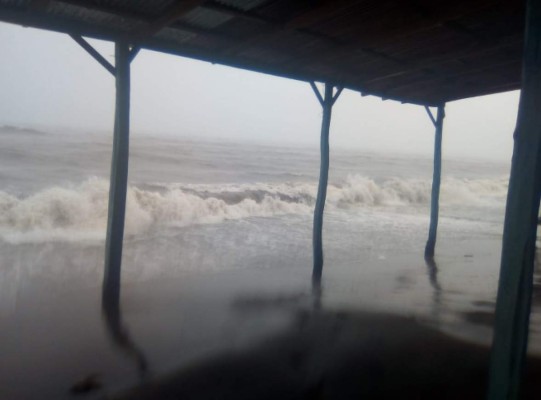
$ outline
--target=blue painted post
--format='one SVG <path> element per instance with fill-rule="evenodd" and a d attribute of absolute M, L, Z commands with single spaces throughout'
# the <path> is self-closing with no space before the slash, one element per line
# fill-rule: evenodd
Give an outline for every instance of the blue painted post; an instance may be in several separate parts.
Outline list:
<path fill-rule="evenodd" d="M 441 166 L 442 144 L 443 121 L 445 114 L 445 105 L 440 105 L 437 109 L 437 117 L 434 125 L 436 129 L 435 134 L 434 159 L 434 165 L 431 198 L 431 210 L 429 234 L 425 249 L 425 258 L 430 259 L 434 257 L 438 223 L 439 211 L 439 200 L 441 176 Z"/>
<path fill-rule="evenodd" d="M 541 0 L 528 0 L 526 10 L 526 23 L 522 78 L 522 87 L 516 129 L 514 135 L 514 145 L 505 217 L 499 284 L 497 299 L 490 375 L 489 400 L 511 400 L 518 399 L 523 366 L 527 348 L 534 266 L 535 246 L 541 189 Z"/>
<path fill-rule="evenodd" d="M 119 303 L 122 252 L 125 215 L 126 197 L 128 177 L 129 135 L 130 103 L 130 50 L 127 42 L 120 41 L 115 43 L 115 54 L 116 102 L 114 134 L 109 199 L 107 235 L 106 240 L 105 263 L 103 286 L 103 304 Z"/>
<path fill-rule="evenodd" d="M 329 134 L 333 101 L 333 85 L 326 83 L 323 97 L 321 102 L 323 110 L 320 145 L 321 158 L 319 182 L 315 208 L 313 226 L 313 270 L 312 279 L 314 284 L 319 285 L 321 281 L 323 262 L 322 233 L 323 223 L 323 215 L 327 191 L 329 164 Z"/>

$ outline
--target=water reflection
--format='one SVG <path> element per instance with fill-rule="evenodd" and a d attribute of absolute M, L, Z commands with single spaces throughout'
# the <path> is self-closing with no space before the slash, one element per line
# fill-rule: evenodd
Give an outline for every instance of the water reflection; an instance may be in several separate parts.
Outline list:
<path fill-rule="evenodd" d="M 146 356 L 138 346 L 132 340 L 128 330 L 123 324 L 119 298 L 113 298 L 104 296 L 102 302 L 103 320 L 108 333 L 114 345 L 118 347 L 123 353 L 134 360 L 138 373 L 140 379 L 142 380 L 147 376 L 148 370 L 148 364 Z"/>
<path fill-rule="evenodd" d="M 434 293 L 439 295 L 441 291 L 441 287 L 438 281 L 438 269 L 437 264 L 434 258 L 430 257 L 425 257 L 425 262 L 427 267 L 427 271 L 429 279 L 430 284 L 434 290 Z"/>
<path fill-rule="evenodd" d="M 216 398 L 251 398 L 264 399 L 287 398 L 303 399 L 312 398 L 326 399 L 343 398 L 412 398 L 419 399 L 448 398 L 477 399 L 484 398 L 486 370 L 489 354 L 488 348 L 447 335 L 432 324 L 425 325 L 415 318 L 344 308 L 333 303 L 332 288 L 316 284 L 308 294 L 306 285 L 289 292 L 283 289 L 259 290 L 246 294 L 236 294 L 231 303 L 233 325 L 243 333 L 261 326 L 261 340 L 246 342 L 246 347 L 235 340 L 235 346 L 211 353 L 190 364 L 179 363 L 179 368 L 145 382 L 113 398 L 122 399 L 186 398 L 191 399 Z M 438 265 L 432 260 L 426 260 L 426 270 L 417 271 L 427 275 L 435 311 L 441 311 L 444 291 L 438 277 Z M 524 399 L 537 398 L 538 378 L 541 368 L 541 362 L 536 360 L 527 378 Z M 447 291 L 446 295 L 452 298 L 452 291 Z"/>
<path fill-rule="evenodd" d="M 311 296 L 312 294 L 313 307 L 314 311 L 317 311 L 321 309 L 322 305 L 322 288 L 321 279 L 317 280 L 312 280 L 312 287 Z"/>
<path fill-rule="evenodd" d="M 438 267 L 436 262 L 433 257 L 425 257 L 425 262 L 427 269 L 427 273 L 430 285 L 432 288 L 432 297 L 431 301 L 432 307 L 432 317 L 434 322 L 439 321 L 441 312 L 442 300 L 442 288 L 438 280 Z"/>
<path fill-rule="evenodd" d="M 473 340 L 489 344 L 492 340 L 495 317 L 496 299 L 496 290 L 488 296 L 481 297 L 476 294 L 466 303 L 460 302 L 460 308 L 454 311 L 459 318 L 461 325 L 452 329 L 453 332 Z M 539 328 L 541 325 L 541 282 L 540 255 L 538 250 L 536 255 L 534 267 L 534 274 L 532 278 L 532 292 L 529 331 L 529 338 L 528 351 L 534 354 L 541 354 L 540 340 L 539 340 L 541 332 Z"/>
<path fill-rule="evenodd" d="M 246 349 L 215 354 L 195 364 L 185 366 L 136 387 L 114 398 L 128 400 L 166 398 L 206 399 L 210 398 L 301 399 L 382 398 L 423 399 L 444 398 L 479 399 L 485 398 L 485 380 L 489 354 L 488 348 L 456 339 L 419 323 L 413 318 L 348 310 L 320 310 L 316 312 L 300 308 L 289 325 Z M 537 359 L 527 378 L 523 399 L 538 399 L 537 385 L 541 364 Z M 257 303 L 263 306 L 260 312 L 269 312 L 264 297 Z M 270 297 L 270 304 L 277 303 Z"/>

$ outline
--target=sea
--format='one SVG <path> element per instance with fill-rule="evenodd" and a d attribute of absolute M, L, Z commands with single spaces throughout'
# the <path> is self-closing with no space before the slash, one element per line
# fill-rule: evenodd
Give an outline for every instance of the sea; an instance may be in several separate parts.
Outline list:
<path fill-rule="evenodd" d="M 100 306 L 112 141 L 111 133 L 57 131 L 4 127 L 0 129 L 0 352 L 0 399 L 71 398 L 75 382 L 99 375 L 99 393 L 131 385 L 142 372 L 142 355 L 151 372 L 163 372 L 220 351 L 241 348 L 283 328 L 289 317 L 286 311 L 309 302 L 312 261 L 312 222 L 319 171 L 319 150 L 316 146 L 258 144 L 222 139 L 190 138 L 133 133 L 131 138 L 128 193 L 122 270 L 121 319 L 112 324 L 104 317 Z M 509 163 L 447 158 L 444 151 L 438 235 L 435 262 L 426 264 L 423 255 L 429 224 L 432 163 L 431 157 L 333 148 L 331 140 L 331 163 L 323 233 L 325 265 L 323 271 L 322 300 L 324 307 L 368 310 L 412 316 L 449 335 L 477 343 L 489 345 L 498 275 Z M 540 280 L 536 274 L 530 353 L 541 353 Z"/>

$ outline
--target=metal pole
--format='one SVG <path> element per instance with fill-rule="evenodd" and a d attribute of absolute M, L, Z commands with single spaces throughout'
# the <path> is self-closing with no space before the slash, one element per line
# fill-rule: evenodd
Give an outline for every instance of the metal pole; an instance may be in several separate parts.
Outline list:
<path fill-rule="evenodd" d="M 439 209 L 439 200 L 441 176 L 441 164 L 442 142 L 443 120 L 445 116 L 445 105 L 440 105 L 437 109 L 437 117 L 435 123 L 436 130 L 435 133 L 434 160 L 434 166 L 431 199 L 431 210 L 429 234 L 425 249 L 425 258 L 432 258 L 434 257 L 438 223 Z"/>
<path fill-rule="evenodd" d="M 333 85 L 326 82 L 322 104 L 323 112 L 321 131 L 320 148 L 321 154 L 320 175 L 316 202 L 314 214 L 313 231 L 313 270 L 312 279 L 314 284 L 319 285 L 321 281 L 323 262 L 322 235 L 323 219 L 323 215 L 327 191 L 329 164 L 329 134 L 333 101 Z"/>
<path fill-rule="evenodd" d="M 541 102 L 541 0 L 527 0 L 525 42 L 523 59 L 522 86 L 516 129 L 514 135 L 514 145 L 505 217 L 500 273 L 496 309 L 490 376 L 489 400 L 503 400 L 518 399 L 522 371 L 527 349 L 529 322 L 532 292 L 536 235 L 541 191 L 541 114 L 538 109 Z"/>
<path fill-rule="evenodd" d="M 103 284 L 103 303 L 119 303 L 122 252 L 126 201 L 128 170 L 129 144 L 130 83 L 130 52 L 128 42 L 118 41 L 115 45 L 115 52 L 116 104 L 113 149 L 110 184 L 107 233 L 106 242 L 104 279 Z"/>

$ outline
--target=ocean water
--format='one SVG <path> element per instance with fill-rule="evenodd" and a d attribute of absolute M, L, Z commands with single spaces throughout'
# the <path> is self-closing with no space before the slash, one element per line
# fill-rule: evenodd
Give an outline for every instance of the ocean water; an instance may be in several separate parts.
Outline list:
<path fill-rule="evenodd" d="M 319 169 L 317 148 L 277 147 L 227 142 L 136 136 L 132 138 L 126 227 L 128 239 L 149 235 L 163 230 L 262 218 L 274 221 L 307 216 L 312 213 Z M 59 134 L 3 128 L 0 153 L 2 191 L 0 195 L 0 237 L 9 244 L 103 239 L 106 224 L 108 181 L 111 153 L 111 138 L 104 134 Z M 382 217 L 398 213 L 409 218 L 426 218 L 430 197 L 432 163 L 430 159 L 411 156 L 394 156 L 335 150 L 332 155 L 327 207 L 328 215 L 354 219 L 365 213 L 381 213 Z M 507 187 L 507 165 L 480 162 L 450 161 L 445 163 L 442 190 L 442 212 L 444 218 L 463 219 L 465 224 L 472 222 L 501 224 L 503 203 Z"/>
<path fill-rule="evenodd" d="M 124 247 L 122 301 L 123 318 L 154 371 L 164 371 L 214 351 L 239 347 L 282 327 L 288 318 L 268 310 L 303 302 L 309 290 L 311 267 L 311 227 L 319 167 L 319 149 L 143 135 L 135 133 L 132 138 Z M 129 384 L 137 376 L 125 348 L 102 320 L 99 304 L 107 213 L 111 136 L 106 134 L 44 132 L 6 128 L 0 131 L 0 326 L 0 353 L 6 354 L 0 370 L 0 398 L 62 398 L 73 381 L 97 371 L 108 389 Z M 478 343 L 489 343 L 497 280 L 509 164 L 480 161 L 444 159 L 436 265 L 426 265 L 422 256 L 428 230 L 432 159 L 420 156 L 379 154 L 333 148 L 324 226 L 324 265 L 323 298 L 326 307 L 376 310 L 413 315 L 444 332 Z M 532 324 L 531 352 L 541 351 L 540 320 L 536 296 Z M 268 305 L 263 312 L 248 312 L 253 305 Z"/>

